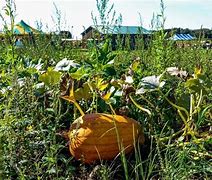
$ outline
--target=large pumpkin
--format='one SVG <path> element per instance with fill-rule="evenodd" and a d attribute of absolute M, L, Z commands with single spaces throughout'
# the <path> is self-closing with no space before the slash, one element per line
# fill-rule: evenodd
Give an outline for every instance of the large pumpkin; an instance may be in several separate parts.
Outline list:
<path fill-rule="evenodd" d="M 81 160 L 86 163 L 91 163 L 97 160 L 108 160 L 112 159 L 119 154 L 121 149 L 124 150 L 125 154 L 129 153 L 134 147 L 134 143 L 138 140 L 142 143 L 144 142 L 144 138 L 141 126 L 138 122 L 130 118 L 123 116 L 97 113 L 95 114 L 87 114 L 80 117 L 73 122 L 70 128 L 68 135 L 70 141 L 69 148 L 71 153 L 76 159 Z"/>

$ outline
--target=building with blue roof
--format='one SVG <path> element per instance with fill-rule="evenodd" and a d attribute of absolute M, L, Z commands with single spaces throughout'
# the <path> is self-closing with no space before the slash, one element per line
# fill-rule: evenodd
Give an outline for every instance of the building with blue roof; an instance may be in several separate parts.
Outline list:
<path fill-rule="evenodd" d="M 124 47 L 127 45 L 126 42 L 126 38 L 129 38 L 129 44 L 131 49 L 135 49 L 136 43 L 136 38 L 143 38 L 144 40 L 152 34 L 152 31 L 146 29 L 140 26 L 111 26 L 95 25 L 97 26 L 91 25 L 93 26 L 90 26 L 81 33 L 82 37 L 82 40 L 91 40 L 89 39 L 101 40 L 105 38 L 106 37 L 110 37 L 112 42 L 112 48 L 115 49 L 117 44 L 117 38 L 120 38 L 122 42 L 122 47 Z"/>
<path fill-rule="evenodd" d="M 185 41 L 197 39 L 189 34 L 176 34 L 174 35 L 173 36 L 169 38 L 169 40 L 180 41 Z"/>
<path fill-rule="evenodd" d="M 193 43 L 193 39 L 194 40 L 197 38 L 189 34 L 176 34 L 171 37 L 167 39 L 173 41 L 174 41 L 177 46 L 182 48 L 183 47 L 190 47 L 194 45 Z"/>

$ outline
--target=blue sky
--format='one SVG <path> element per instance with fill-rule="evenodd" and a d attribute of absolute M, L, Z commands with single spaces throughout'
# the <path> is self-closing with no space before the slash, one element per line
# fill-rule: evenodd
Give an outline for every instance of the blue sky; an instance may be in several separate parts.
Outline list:
<path fill-rule="evenodd" d="M 91 17 L 92 10 L 94 15 L 98 16 L 96 5 L 96 0 L 16 0 L 16 6 L 17 10 L 16 23 L 22 19 L 26 22 L 30 24 L 31 26 L 36 27 L 36 21 L 42 22 L 43 27 L 41 28 L 45 31 L 54 31 L 56 27 L 53 21 L 54 18 L 56 21 L 55 9 L 53 3 L 53 1 L 61 12 L 62 22 L 62 29 L 71 31 L 75 37 L 80 38 L 80 34 L 84 29 L 93 24 L 93 21 Z M 165 13 L 166 19 L 165 26 L 166 28 L 179 27 L 186 28 L 195 29 L 203 27 L 211 29 L 212 27 L 212 0 L 164 0 L 165 8 Z M 118 15 L 121 12 L 123 19 L 122 25 L 141 25 L 139 14 L 141 15 L 142 23 L 143 27 L 150 29 L 151 27 L 151 20 L 153 16 L 153 13 L 156 14 L 160 12 L 160 0 L 110 0 L 110 4 L 114 3 L 114 9 Z M 2 10 L 4 0 L 0 0 L 0 6 Z"/>

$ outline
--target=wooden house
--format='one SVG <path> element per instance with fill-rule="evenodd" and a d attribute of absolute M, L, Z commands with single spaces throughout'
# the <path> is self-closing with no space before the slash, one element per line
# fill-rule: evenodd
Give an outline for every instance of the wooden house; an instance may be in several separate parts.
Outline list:
<path fill-rule="evenodd" d="M 130 49 L 135 49 L 136 45 L 136 41 L 137 39 L 141 39 L 145 40 L 146 39 L 151 35 L 151 31 L 144 28 L 140 26 L 107 26 L 97 25 L 95 26 L 90 26 L 81 33 L 83 42 L 84 41 L 87 41 L 91 40 L 100 41 L 105 38 L 111 38 L 112 48 L 114 49 L 118 48 L 116 47 L 121 44 L 121 47 L 124 48 L 129 45 Z"/>

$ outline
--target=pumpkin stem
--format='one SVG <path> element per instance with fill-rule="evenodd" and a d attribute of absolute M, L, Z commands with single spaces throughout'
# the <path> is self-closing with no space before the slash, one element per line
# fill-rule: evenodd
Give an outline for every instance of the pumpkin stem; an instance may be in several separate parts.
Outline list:
<path fill-rule="evenodd" d="M 151 116 L 151 114 L 150 110 L 147 109 L 143 107 L 134 100 L 130 94 L 129 97 L 130 99 L 137 108 L 145 112 L 150 116 Z"/>
<path fill-rule="evenodd" d="M 73 82 L 72 80 L 71 85 L 69 96 L 62 96 L 60 97 L 70 102 L 72 102 L 79 111 L 81 115 L 82 116 L 86 115 L 85 114 L 80 106 L 76 100 L 74 96 L 74 80 Z"/>
<path fill-rule="evenodd" d="M 73 102 L 76 107 L 79 111 L 81 115 L 81 116 L 85 115 L 85 114 L 78 103 L 77 102 L 74 96 L 74 81 L 72 81 L 70 92 L 70 95 L 69 96 L 73 98 Z"/>
<path fill-rule="evenodd" d="M 112 103 L 108 103 L 109 106 L 114 116 L 115 114 L 116 116 L 116 113 L 111 104 Z"/>
<path fill-rule="evenodd" d="M 77 102 L 76 100 L 75 102 L 73 102 L 76 107 L 79 111 L 81 115 L 82 116 L 86 115 L 85 114 L 78 103 Z"/>

